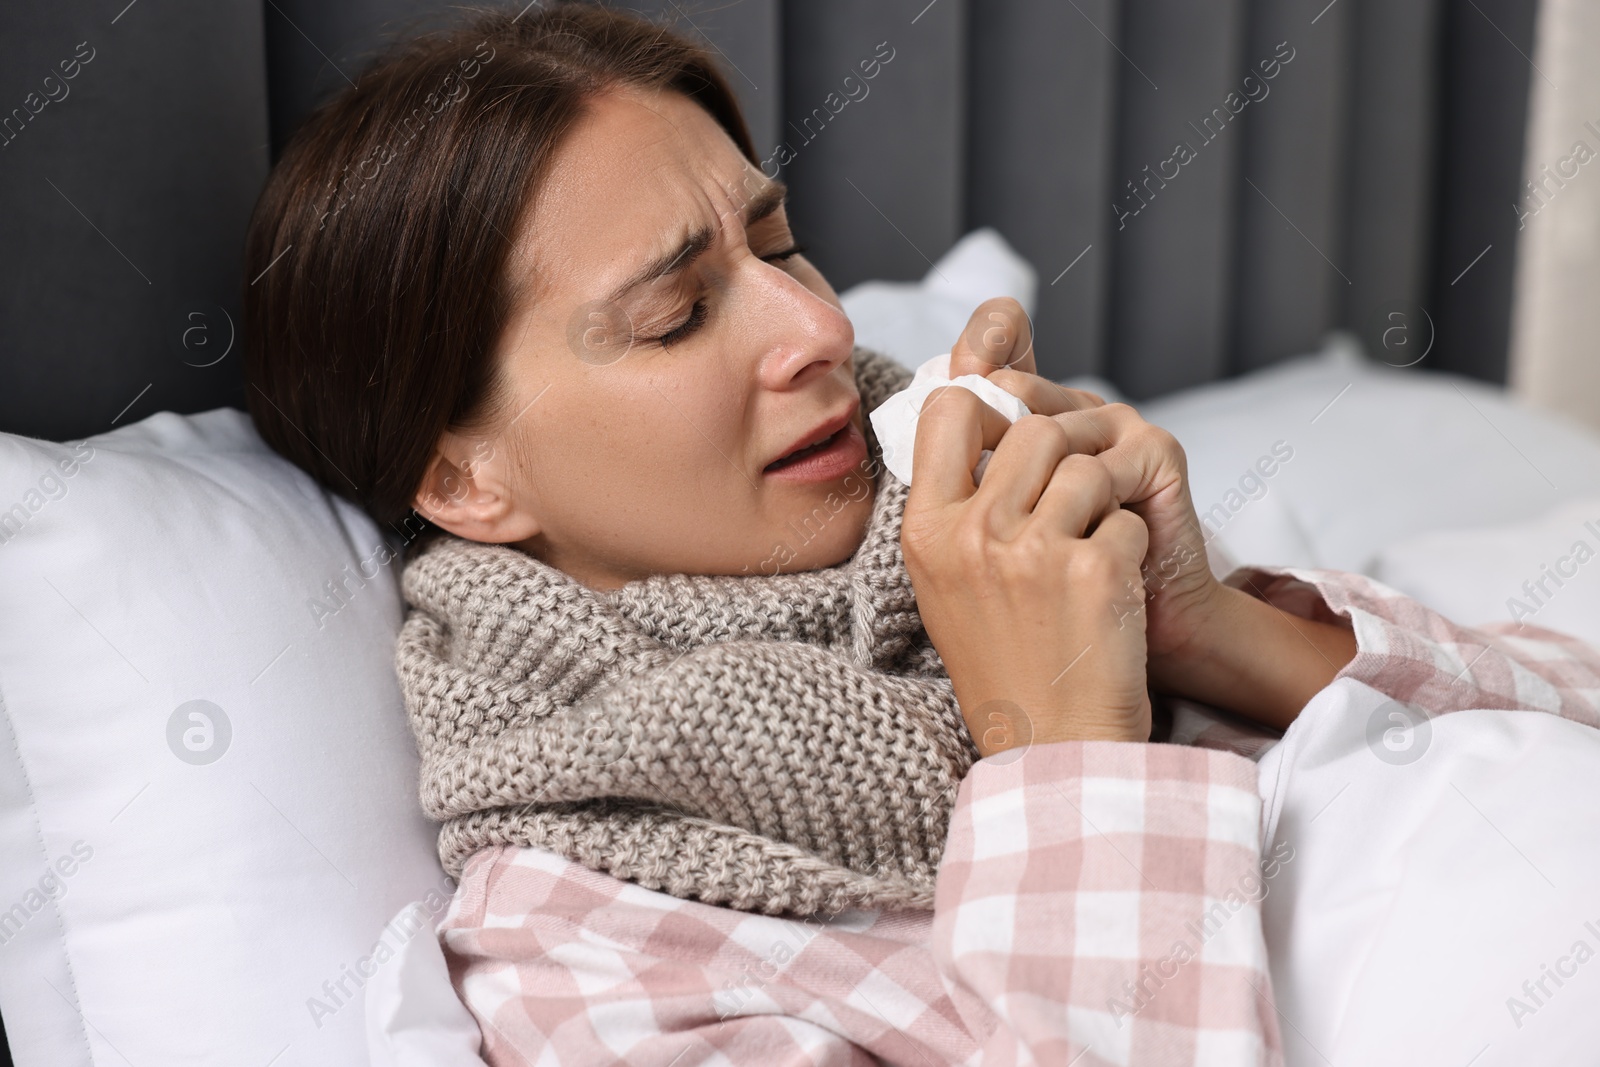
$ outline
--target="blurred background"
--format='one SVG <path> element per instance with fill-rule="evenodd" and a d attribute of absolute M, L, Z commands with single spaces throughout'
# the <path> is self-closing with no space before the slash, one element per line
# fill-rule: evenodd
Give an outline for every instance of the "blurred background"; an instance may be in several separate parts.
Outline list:
<path fill-rule="evenodd" d="M 864 279 L 918 279 L 971 228 L 993 226 L 1036 268 L 1039 369 L 1052 377 L 1097 373 L 1137 400 L 1250 370 L 1311 349 L 1334 327 L 1354 331 L 1376 357 L 1510 384 L 1533 399 L 1600 425 L 1600 372 L 1588 356 L 1600 185 L 1572 155 L 1577 141 L 1600 152 L 1595 74 L 1582 61 L 1600 39 L 1594 5 L 1571 0 L 928 0 L 637 0 L 630 5 L 711 42 L 745 105 L 759 148 L 794 191 L 792 218 L 815 260 L 839 291 Z M 165 408 L 185 413 L 242 400 L 236 339 L 241 237 L 252 202 L 278 150 L 313 103 L 358 77 L 363 60 L 389 36 L 449 15 L 450 5 L 430 0 L 100 0 L 70 4 L 21 3 L 0 8 L 0 276 L 0 429 L 58 439 L 110 428 Z"/>

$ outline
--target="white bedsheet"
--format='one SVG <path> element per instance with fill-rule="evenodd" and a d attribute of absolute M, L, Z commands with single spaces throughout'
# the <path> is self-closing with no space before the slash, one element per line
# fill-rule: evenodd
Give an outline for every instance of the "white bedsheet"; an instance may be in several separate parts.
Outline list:
<path fill-rule="evenodd" d="M 382 965 L 365 986 L 365 1011 L 371 1067 L 483 1067 L 479 1026 L 451 986 L 445 957 L 437 937 L 419 930 L 417 935 L 405 940 L 397 953 Z M 395 916 L 394 925 L 408 930 L 418 917 L 406 914 L 421 906 L 413 902 Z"/>

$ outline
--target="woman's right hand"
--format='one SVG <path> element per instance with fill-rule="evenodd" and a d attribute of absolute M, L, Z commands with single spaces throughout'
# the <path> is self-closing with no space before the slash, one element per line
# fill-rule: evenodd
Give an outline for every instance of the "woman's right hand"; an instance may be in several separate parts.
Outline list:
<path fill-rule="evenodd" d="M 1031 743 L 1071 740 L 1147 741 L 1152 727 L 1146 672 L 1144 589 L 1141 568 L 1149 538 L 1143 520 L 1112 496 L 1112 480 L 1100 457 L 1069 453 L 1067 434 L 1052 416 L 1029 415 L 1012 425 L 964 388 L 942 388 L 929 396 L 919 420 L 913 460 L 915 474 L 902 521 L 902 549 L 924 626 L 945 664 L 969 729 L 983 757 Z M 978 487 L 970 476 L 984 448 L 995 450 Z"/>

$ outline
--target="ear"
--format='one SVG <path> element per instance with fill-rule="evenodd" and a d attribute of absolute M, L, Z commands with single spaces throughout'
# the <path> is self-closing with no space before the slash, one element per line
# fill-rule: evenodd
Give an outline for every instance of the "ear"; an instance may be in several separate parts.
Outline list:
<path fill-rule="evenodd" d="M 466 436 L 446 431 L 427 467 L 413 502 L 417 511 L 438 526 L 462 538 L 483 543 L 509 543 L 527 540 L 540 532 L 541 526 L 531 510 L 532 501 L 515 491 L 514 467 L 502 440 Z"/>

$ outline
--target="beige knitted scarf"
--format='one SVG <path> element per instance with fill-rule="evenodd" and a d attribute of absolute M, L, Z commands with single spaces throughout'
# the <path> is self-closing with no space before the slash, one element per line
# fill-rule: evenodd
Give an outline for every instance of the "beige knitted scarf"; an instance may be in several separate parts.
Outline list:
<path fill-rule="evenodd" d="M 653 575 L 612 591 L 594 591 L 520 550 L 442 535 L 425 544 L 403 570 L 403 591 L 412 608 L 399 636 L 397 666 L 421 760 L 420 798 L 428 816 L 442 823 L 438 849 L 446 871 L 457 878 L 475 850 L 504 844 L 545 848 L 599 871 L 683 898 L 772 914 L 827 915 L 851 908 L 929 907 L 956 789 L 977 756 L 939 657 L 921 625 L 898 541 L 907 488 L 886 471 L 868 423 L 868 467 L 877 485 L 869 528 L 853 557 L 828 569 L 754 576 Z M 860 347 L 853 358 L 865 412 L 906 385 L 910 372 Z"/>

